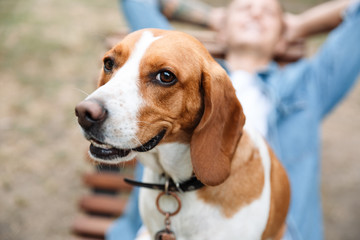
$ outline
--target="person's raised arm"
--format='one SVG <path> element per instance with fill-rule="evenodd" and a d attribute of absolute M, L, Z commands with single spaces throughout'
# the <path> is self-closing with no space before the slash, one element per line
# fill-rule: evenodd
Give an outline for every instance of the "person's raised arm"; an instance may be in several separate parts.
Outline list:
<path fill-rule="evenodd" d="M 220 28 L 221 20 L 223 16 L 224 12 L 224 8 L 215 8 L 203 2 L 195 0 L 160 0 L 160 2 L 163 14 L 170 20 L 176 20 L 190 23 L 210 28 L 216 30 Z"/>
<path fill-rule="evenodd" d="M 343 13 L 349 4 L 350 0 L 337 0 L 333 1 L 330 1 L 316 6 L 300 14 L 285 13 L 284 18 L 285 30 L 282 38 L 277 47 L 275 59 L 278 59 L 291 62 L 292 61 L 297 60 L 303 57 L 305 53 L 305 39 L 314 35 L 331 31 L 341 23 L 343 19 Z"/>
<path fill-rule="evenodd" d="M 343 12 L 348 6 L 350 2 L 349 0 L 338 0 L 334 1 L 329 1 L 314 7 L 298 15 L 289 15 L 285 16 L 285 22 L 288 28 L 286 34 L 288 38 L 294 40 L 294 39 L 305 38 L 316 34 L 330 31 L 338 26 L 342 22 L 343 18 Z"/>
<path fill-rule="evenodd" d="M 322 106 L 322 118 L 329 113 L 333 108 L 345 95 L 351 88 L 360 74 L 360 5 L 360 1 L 353 1 L 352 5 L 348 0 L 348 5 L 339 7 L 337 13 L 339 15 L 344 13 L 344 18 L 341 24 L 329 34 L 329 36 L 317 54 L 316 54 L 309 60 L 310 66 L 309 72 L 311 73 L 313 81 L 318 91 L 319 101 Z M 346 6 L 346 11 L 344 11 Z"/>
<path fill-rule="evenodd" d="M 145 28 L 151 28 L 168 29 L 166 30 L 172 29 L 172 27 L 165 16 L 164 16 L 160 10 L 159 0 L 119 0 L 119 3 L 123 12 L 125 18 L 131 31 L 134 31 Z"/>

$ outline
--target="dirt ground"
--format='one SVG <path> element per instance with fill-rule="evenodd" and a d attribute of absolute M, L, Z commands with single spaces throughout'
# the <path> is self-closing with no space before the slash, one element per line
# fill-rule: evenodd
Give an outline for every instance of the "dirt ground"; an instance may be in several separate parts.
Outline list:
<path fill-rule="evenodd" d="M 81 182 L 81 174 L 92 170 L 92 166 L 84 161 L 84 154 L 87 144 L 83 139 L 74 116 L 74 106 L 94 89 L 94 82 L 97 77 L 101 63 L 100 58 L 106 50 L 104 43 L 105 36 L 125 27 L 125 23 L 119 13 L 117 1 L 72 0 L 0 0 L 0 240 L 61 240 L 70 238 L 69 228 L 78 211 L 76 206 L 78 198 L 87 191 Z M 360 239 L 360 171 L 360 87 L 358 83 L 350 95 L 332 115 L 326 119 L 323 129 L 323 150 L 322 189 L 326 234 L 326 239 L 335 240 L 339 239 L 348 240 Z M 286 8 L 297 12 L 315 1 L 293 1 L 284 2 Z M 311 47 L 317 46 L 319 40 L 313 40 Z"/>

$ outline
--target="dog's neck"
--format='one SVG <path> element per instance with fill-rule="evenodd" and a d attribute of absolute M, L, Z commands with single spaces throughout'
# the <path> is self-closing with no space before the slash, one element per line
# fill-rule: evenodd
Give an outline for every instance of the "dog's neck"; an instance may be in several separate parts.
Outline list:
<path fill-rule="evenodd" d="M 160 176 L 164 174 L 174 180 L 174 182 L 179 183 L 187 180 L 191 177 L 193 173 L 193 169 L 191 161 L 190 152 L 190 148 L 189 144 L 177 143 L 166 143 L 157 146 L 157 147 L 150 151 L 139 154 L 137 158 L 143 165 L 151 170 Z"/>

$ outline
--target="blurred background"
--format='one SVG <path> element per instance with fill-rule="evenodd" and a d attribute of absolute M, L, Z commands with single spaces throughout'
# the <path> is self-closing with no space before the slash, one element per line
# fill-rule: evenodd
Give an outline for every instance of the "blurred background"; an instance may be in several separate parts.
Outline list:
<path fill-rule="evenodd" d="M 118 31 L 126 29 L 126 25 L 119 11 L 117 0 L 100 1 L 96 0 L 0 0 L 0 240 L 21 240 L 70 239 L 70 225 L 78 213 L 77 199 L 88 190 L 82 185 L 81 175 L 94 169 L 84 158 L 88 144 L 82 136 L 74 114 L 75 105 L 93 91 L 101 65 L 101 58 L 107 49 L 105 42 L 106 37 Z M 360 84 L 357 84 L 349 96 L 325 122 L 323 126 L 322 191 L 325 222 L 326 239 L 343 239 L 351 240 L 360 239 L 360 103 Z M 282 0 L 285 10 L 296 13 L 321 2 L 320 0 Z M 319 36 L 308 41 L 308 54 L 311 55 L 326 37 Z M 225 5 L 228 1 L 207 0 L 211 5 L 218 6 Z M 176 23 L 176 28 L 183 30 L 191 26 Z"/>

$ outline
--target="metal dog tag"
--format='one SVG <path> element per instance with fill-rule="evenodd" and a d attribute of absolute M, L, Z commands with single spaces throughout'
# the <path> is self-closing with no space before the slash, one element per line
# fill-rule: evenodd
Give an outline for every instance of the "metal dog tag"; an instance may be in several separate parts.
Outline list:
<path fill-rule="evenodd" d="M 169 230 L 165 229 L 166 230 L 162 230 L 158 232 L 155 236 L 155 240 L 176 240 L 176 238 L 173 232 Z"/>

